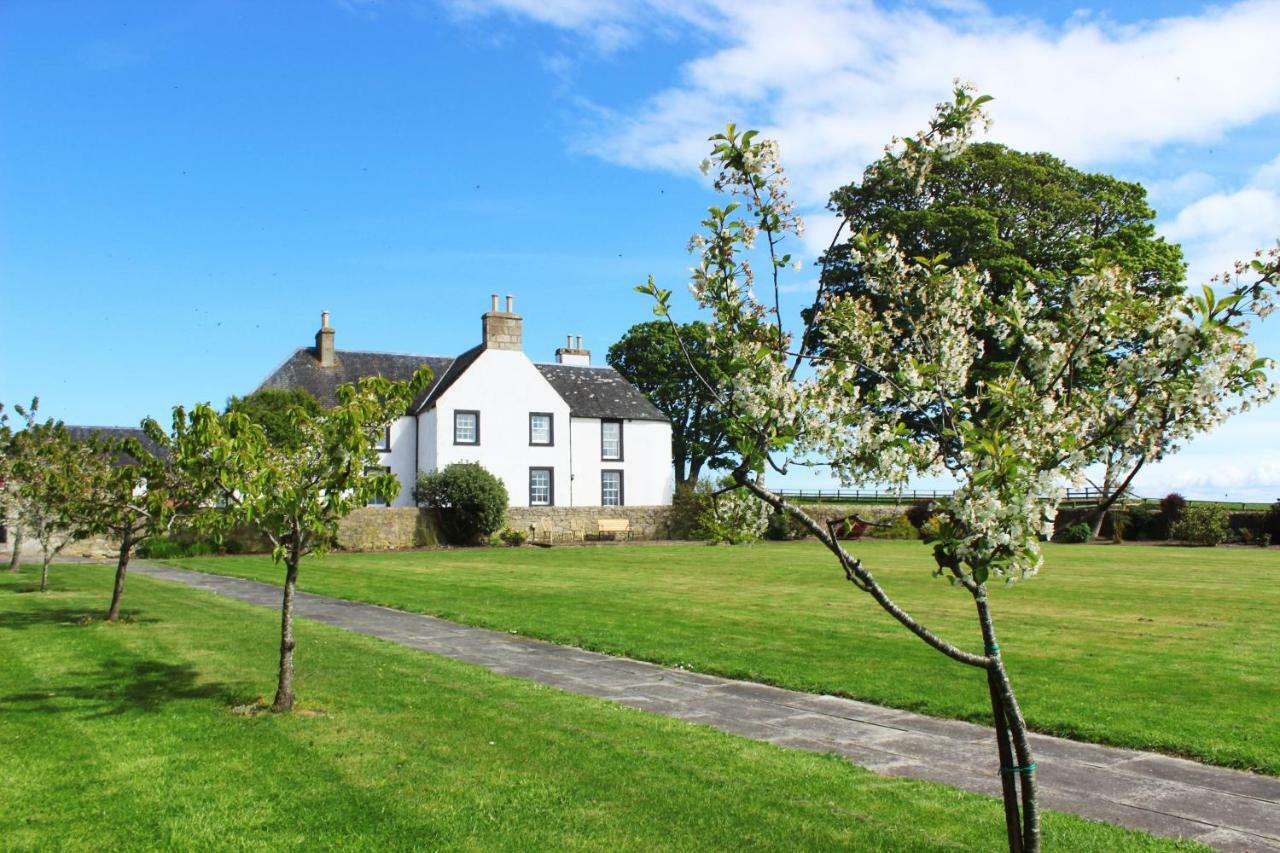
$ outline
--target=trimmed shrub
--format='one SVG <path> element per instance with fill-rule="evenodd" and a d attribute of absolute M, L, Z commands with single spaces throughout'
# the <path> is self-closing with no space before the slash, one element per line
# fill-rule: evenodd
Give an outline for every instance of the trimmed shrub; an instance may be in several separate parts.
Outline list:
<path fill-rule="evenodd" d="M 784 541 L 805 539 L 811 532 L 797 519 L 789 513 L 774 512 L 769 515 L 765 538 L 774 541 Z"/>
<path fill-rule="evenodd" d="M 904 515 L 913 526 L 918 530 L 922 529 L 926 522 L 933 518 L 935 514 L 934 502 L 929 499 L 917 499 L 906 508 Z"/>
<path fill-rule="evenodd" d="M 1228 511 L 1220 506 L 1210 504 L 1191 506 L 1184 508 L 1179 519 L 1174 524 L 1171 530 L 1171 538 L 1191 544 L 1205 546 L 1215 546 L 1225 541 L 1228 533 Z"/>
<path fill-rule="evenodd" d="M 524 531 L 511 528 L 508 527 L 502 530 L 499 535 L 500 540 L 507 545 L 513 547 L 524 545 L 528 538 L 528 534 Z"/>
<path fill-rule="evenodd" d="M 491 534 L 503 527 L 508 500 L 508 493 L 502 481 L 477 463 L 452 463 L 441 470 L 419 474 L 414 493 L 417 503 L 436 509 L 444 537 L 451 545 L 470 545 L 482 542 Z"/>
<path fill-rule="evenodd" d="M 1077 544 L 1090 542 L 1092 538 L 1092 527 L 1086 522 L 1077 522 L 1069 527 L 1061 537 L 1064 542 Z"/>
<path fill-rule="evenodd" d="M 1267 511 L 1264 517 L 1261 527 L 1260 542 L 1262 536 L 1268 537 L 1269 542 L 1280 542 L 1280 500 L 1277 500 Z"/>
<path fill-rule="evenodd" d="M 867 537 L 875 539 L 898 540 L 911 540 L 920 538 L 920 531 L 909 519 L 907 515 L 903 513 L 898 515 L 886 526 L 870 526 L 867 532 Z"/>
<path fill-rule="evenodd" d="M 699 482 L 696 486 L 682 485 L 675 490 L 670 516 L 669 535 L 674 540 L 705 540 L 710 538 L 710 533 L 703 524 L 703 519 L 711 504 L 711 487 L 704 482 Z"/>

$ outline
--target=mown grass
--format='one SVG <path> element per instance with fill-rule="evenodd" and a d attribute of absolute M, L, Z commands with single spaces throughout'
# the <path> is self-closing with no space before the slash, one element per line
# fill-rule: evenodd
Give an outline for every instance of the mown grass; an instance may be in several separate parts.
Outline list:
<path fill-rule="evenodd" d="M 816 692 L 835 693 L 935 715 L 988 722 L 990 709 L 982 675 L 927 648 L 845 580 L 830 556 L 814 543 L 764 543 L 749 548 L 676 545 L 590 548 L 445 550 L 374 554 L 334 554 L 304 563 L 299 580 L 304 590 L 396 607 L 641 659 Z M 1280 654 L 1280 553 L 1273 549 L 1050 545 L 1038 577 L 991 594 L 1000 640 L 1026 715 L 1038 731 L 1097 742 L 1165 751 L 1223 765 L 1280 774 Z M 973 651 L 982 649 L 968 595 L 931 576 L 932 556 L 921 543 L 870 541 L 855 548 L 898 602 L 932 628 Z M 173 561 L 192 568 L 279 583 L 282 573 L 267 557 L 239 557 Z"/>
<path fill-rule="evenodd" d="M 298 624 L 301 706 L 324 715 L 239 717 L 230 709 L 271 691 L 278 630 L 276 613 L 141 576 L 131 581 L 124 624 L 106 625 L 99 620 L 111 583 L 109 568 L 57 565 L 50 594 L 33 593 L 31 576 L 0 575 L 0 842 L 5 849 L 602 849 L 687 850 L 716 848 L 953 850 L 999 848 L 1004 840 L 999 802 L 936 785 L 878 777 L 837 758 L 791 751 L 558 691 L 308 621 Z M 1096 850 L 1201 849 L 1051 813 L 1044 824 L 1049 849 Z"/>

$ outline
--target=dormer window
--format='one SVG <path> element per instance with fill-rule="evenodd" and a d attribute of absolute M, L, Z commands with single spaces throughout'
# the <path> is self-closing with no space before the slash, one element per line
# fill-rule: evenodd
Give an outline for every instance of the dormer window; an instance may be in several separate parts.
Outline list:
<path fill-rule="evenodd" d="M 478 411 L 470 410 L 457 410 L 454 414 L 454 445 L 478 445 L 480 441 L 480 415 Z"/>
<path fill-rule="evenodd" d="M 623 456 L 622 420 L 601 420 L 601 459 L 615 461 L 622 460 Z"/>
<path fill-rule="evenodd" d="M 529 414 L 529 445 L 534 446 L 550 446 L 554 444 L 553 413 L 534 412 Z"/>

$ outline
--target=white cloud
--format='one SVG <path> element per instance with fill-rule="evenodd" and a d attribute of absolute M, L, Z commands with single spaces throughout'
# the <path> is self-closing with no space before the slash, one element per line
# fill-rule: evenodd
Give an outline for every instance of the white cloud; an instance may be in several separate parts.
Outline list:
<path fill-rule="evenodd" d="M 1206 281 L 1212 275 L 1228 270 L 1234 261 L 1248 257 L 1255 249 L 1271 247 L 1280 236 L 1280 155 L 1274 160 L 1257 170 L 1244 187 L 1232 192 L 1216 192 L 1205 196 L 1182 208 L 1174 219 L 1161 227 L 1161 233 L 1169 239 L 1182 243 L 1189 263 L 1188 280 L 1193 283 Z"/>
<path fill-rule="evenodd" d="M 1254 0 L 1130 26 L 1076 17 L 1060 28 L 991 14 L 973 3 L 966 14 L 956 14 L 948 4 L 892 8 L 866 0 L 799 0 L 782 7 L 765 0 L 691 0 L 687 3 L 595 3 L 584 0 L 465 0 L 461 8 L 521 15 L 596 39 L 604 26 L 616 27 L 615 44 L 666 23 L 699 28 L 719 46 L 683 66 L 680 83 L 635 106 L 611 105 L 587 146 L 600 157 L 629 165 L 689 173 L 704 154 L 706 136 L 731 119 L 760 128 L 781 140 L 802 203 L 820 204 L 828 190 L 856 176 L 890 136 L 915 130 L 955 76 L 973 80 L 998 98 L 992 106 L 999 139 L 1022 149 L 1048 149 L 1076 163 L 1141 160 L 1169 142 L 1206 142 L 1280 109 L 1280 0 Z"/>

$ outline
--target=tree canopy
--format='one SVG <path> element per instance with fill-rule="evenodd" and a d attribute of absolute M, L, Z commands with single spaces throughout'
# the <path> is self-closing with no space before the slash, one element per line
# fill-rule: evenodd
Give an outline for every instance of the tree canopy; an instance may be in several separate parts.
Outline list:
<path fill-rule="evenodd" d="M 252 421 L 262 426 L 269 444 L 286 449 L 296 449 L 301 446 L 305 436 L 297 424 L 299 413 L 306 418 L 319 414 L 322 408 L 318 400 L 303 388 L 285 389 L 261 388 L 243 397 L 230 397 L 225 411 L 244 414 Z"/>
<path fill-rule="evenodd" d="M 868 167 L 862 179 L 834 190 L 828 206 L 846 221 L 850 234 L 864 231 L 893 234 L 906 258 L 946 256 L 949 265 L 971 265 L 990 276 L 989 287 L 994 294 L 1006 294 L 1015 286 L 1029 281 L 1055 294 L 1094 265 L 1116 266 L 1126 273 L 1140 292 L 1174 294 L 1186 272 L 1180 247 L 1156 236 L 1153 211 L 1142 186 L 1104 174 L 1081 172 L 1048 153 L 1023 153 L 995 143 L 975 143 L 949 159 L 938 159 L 923 178 L 905 173 L 895 158 L 883 158 Z M 863 291 L 864 275 L 847 243 L 834 247 L 824 268 L 824 286 L 833 291 Z"/>
<path fill-rule="evenodd" d="M 607 362 L 641 391 L 672 422 L 672 450 L 677 485 L 696 483 L 704 467 L 727 468 L 730 449 L 714 389 L 725 389 L 724 365 L 709 351 L 707 328 L 704 323 L 694 322 L 677 327 L 663 319 L 634 325 L 608 351 Z"/>

